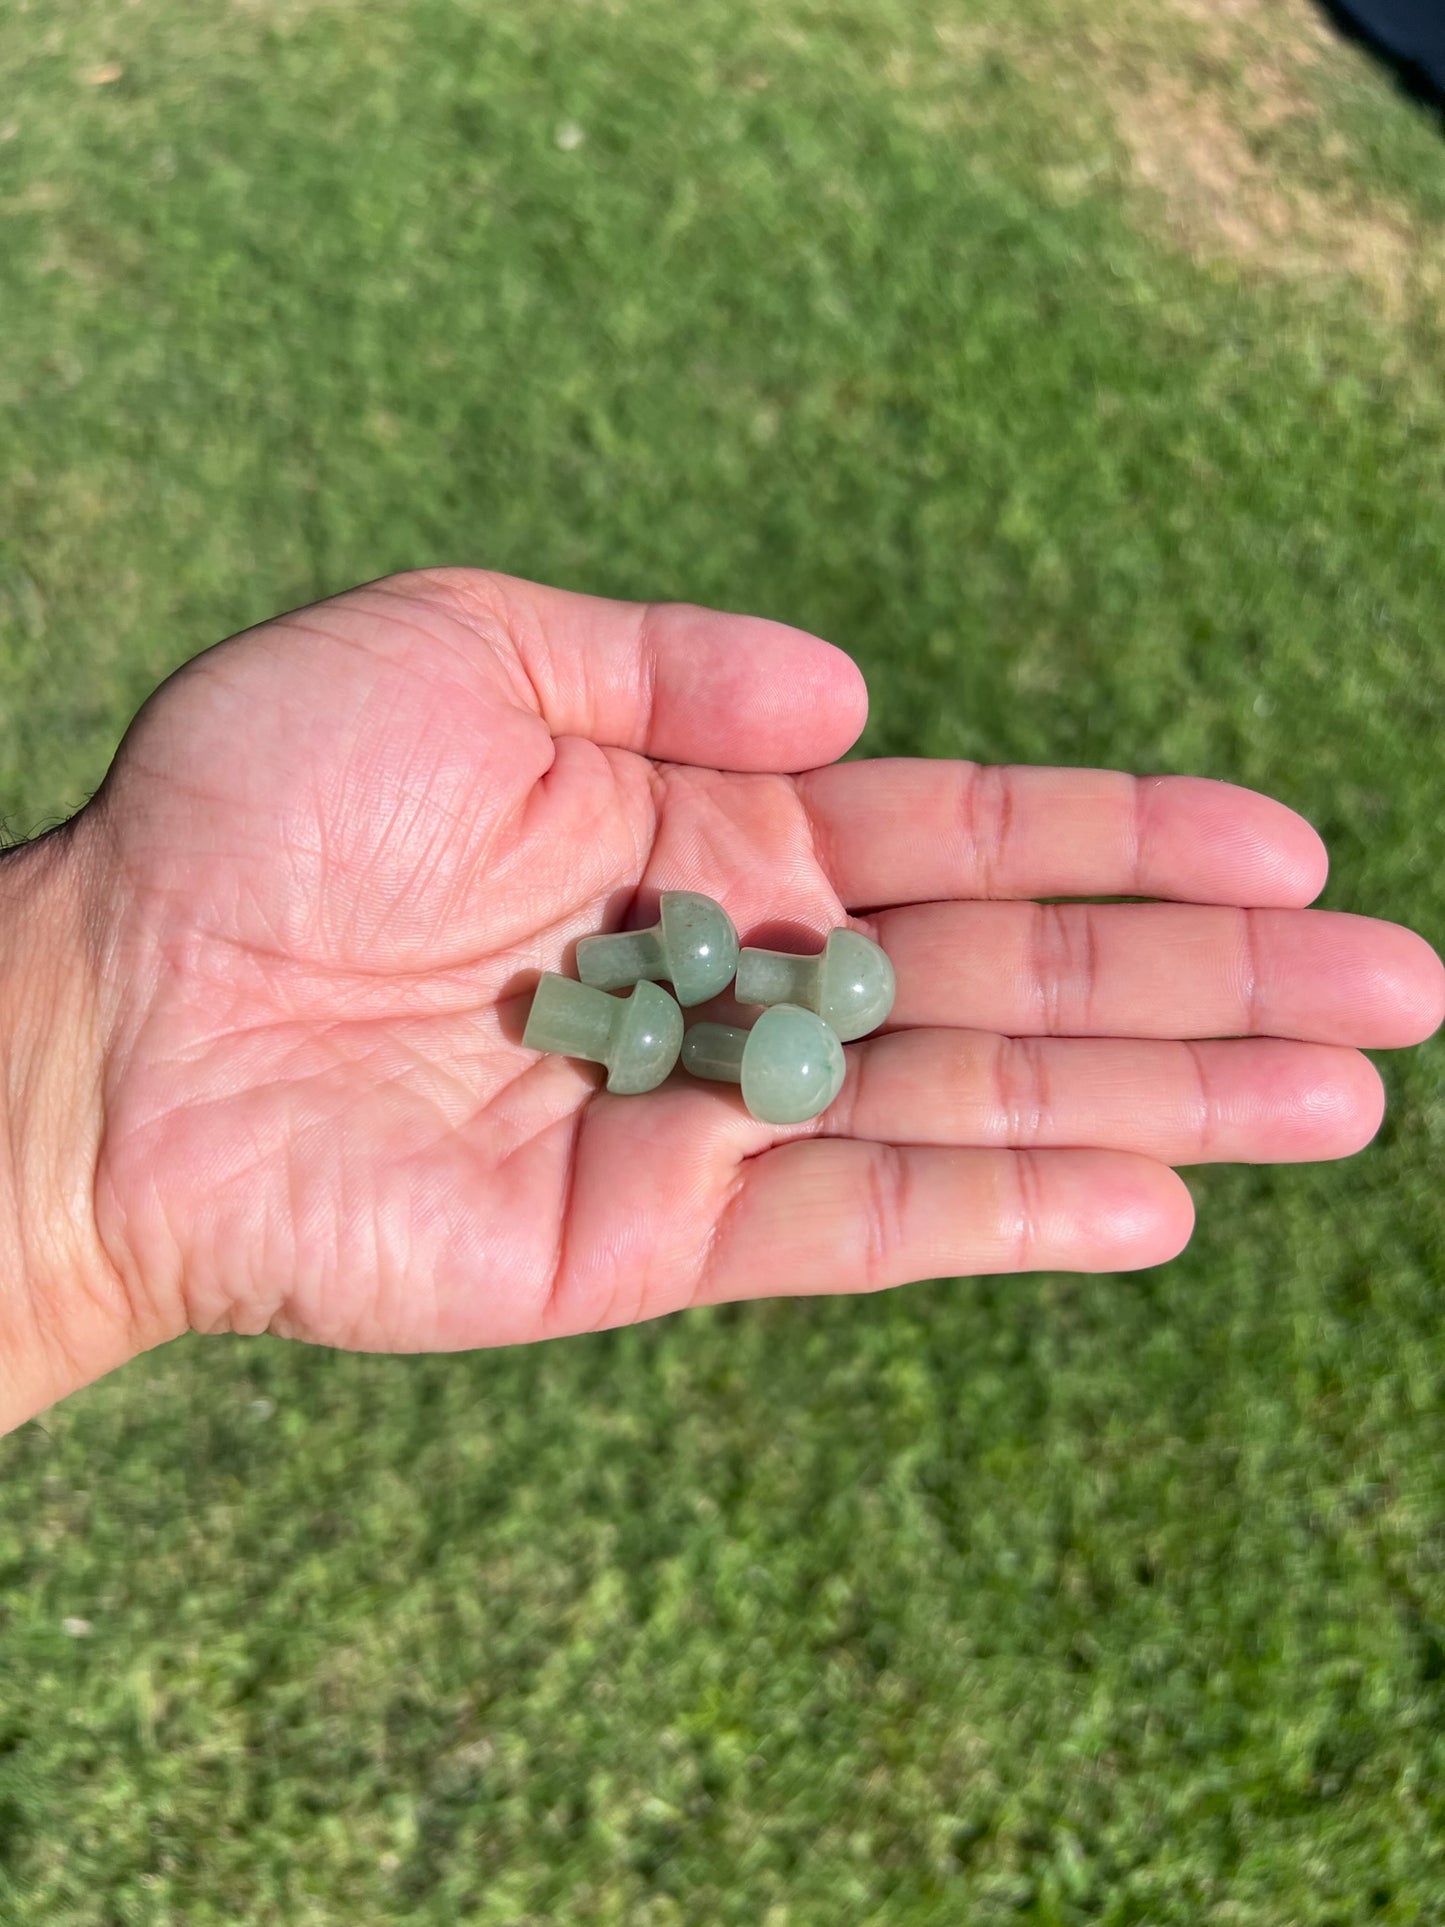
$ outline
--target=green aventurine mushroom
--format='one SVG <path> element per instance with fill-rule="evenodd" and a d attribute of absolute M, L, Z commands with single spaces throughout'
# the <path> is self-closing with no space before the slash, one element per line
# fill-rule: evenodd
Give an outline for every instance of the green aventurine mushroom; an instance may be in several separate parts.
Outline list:
<path fill-rule="evenodd" d="M 699 1023 L 687 1031 L 682 1050 L 683 1067 L 699 1078 L 740 1083 L 744 1102 L 752 1116 L 763 1122 L 777 1125 L 805 1122 L 828 1108 L 843 1084 L 846 1065 L 841 1044 L 834 1030 L 815 1013 L 791 1004 L 779 1004 L 765 1010 L 750 1030 L 714 1023 Z"/>
<path fill-rule="evenodd" d="M 731 982 L 738 961 L 738 934 L 723 907 L 705 895 L 686 891 L 666 891 L 660 895 L 660 921 L 650 929 L 601 935 L 582 939 L 577 946 L 577 970 L 583 983 L 604 990 L 622 989 L 643 980 L 666 979 L 672 983 L 679 1004 L 691 1007 L 723 992 Z"/>
<path fill-rule="evenodd" d="M 820 1015 L 844 1042 L 860 1038 L 883 1024 L 893 1007 L 896 985 L 893 967 L 883 950 L 874 942 L 849 928 L 831 931 L 821 954 L 811 957 L 745 947 L 739 957 L 734 994 L 738 1003 L 774 1006 L 784 1003 L 799 1005 Z"/>
<path fill-rule="evenodd" d="M 652 982 L 639 982 L 628 998 L 618 998 L 553 973 L 544 973 L 537 986 L 522 1040 L 526 1048 L 568 1055 L 607 1066 L 607 1089 L 614 1094 L 633 1095 L 648 1092 L 663 1082 L 677 1062 L 683 1035 L 682 1013 L 673 997 Z"/>

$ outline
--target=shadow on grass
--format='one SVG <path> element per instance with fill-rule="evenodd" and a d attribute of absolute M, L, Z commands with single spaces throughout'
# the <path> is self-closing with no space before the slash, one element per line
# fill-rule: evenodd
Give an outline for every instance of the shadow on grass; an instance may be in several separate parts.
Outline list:
<path fill-rule="evenodd" d="M 1441 133 L 1445 135 L 1445 11 L 1438 0 L 1316 0 L 1339 33 L 1367 50 L 1376 60 L 1390 69 L 1399 88 L 1409 97 L 1433 110 Z"/>

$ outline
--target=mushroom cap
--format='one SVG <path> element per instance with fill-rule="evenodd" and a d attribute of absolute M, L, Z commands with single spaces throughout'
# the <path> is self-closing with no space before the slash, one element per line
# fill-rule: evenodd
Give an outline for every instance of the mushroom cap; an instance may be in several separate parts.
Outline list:
<path fill-rule="evenodd" d="M 882 948 L 868 938 L 846 927 L 831 932 L 823 954 L 818 1011 L 843 1041 L 855 1040 L 878 1028 L 891 1012 L 896 994 L 896 979 L 892 964 Z"/>
<path fill-rule="evenodd" d="M 742 1059 L 741 1084 L 743 1098 L 749 1112 L 762 1122 L 779 1125 L 804 1122 L 820 1114 L 837 1097 L 847 1070 L 843 1050 L 835 1031 L 819 1016 L 794 1004 L 777 1004 L 766 1009 L 749 1032 Z"/>
<path fill-rule="evenodd" d="M 719 903 L 703 894 L 685 891 L 663 891 L 659 902 L 662 940 L 669 976 L 680 1004 L 689 1007 L 704 1002 L 728 989 L 736 972 L 739 952 L 738 934 L 729 916 Z"/>
<path fill-rule="evenodd" d="M 616 1095 L 638 1095 L 653 1089 L 665 1080 L 677 1062 L 683 1038 L 683 1019 L 677 1003 L 669 993 L 650 981 L 639 982 L 623 1003 L 615 1025 L 608 1065 L 607 1089 Z"/>

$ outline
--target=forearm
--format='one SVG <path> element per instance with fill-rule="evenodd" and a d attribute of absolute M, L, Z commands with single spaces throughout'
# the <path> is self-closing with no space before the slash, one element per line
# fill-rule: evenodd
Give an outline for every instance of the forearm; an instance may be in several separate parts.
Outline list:
<path fill-rule="evenodd" d="M 0 1433 L 116 1366 L 138 1349 L 122 1284 L 107 1259 L 95 1230 L 94 1177 L 102 1120 L 100 1016 L 95 947 L 87 916 L 80 842 L 70 827 L 0 856 Z"/>

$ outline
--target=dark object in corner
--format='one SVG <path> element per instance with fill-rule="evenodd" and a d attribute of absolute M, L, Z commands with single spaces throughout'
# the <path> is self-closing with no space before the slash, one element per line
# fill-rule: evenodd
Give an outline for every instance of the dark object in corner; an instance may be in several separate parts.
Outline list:
<path fill-rule="evenodd" d="M 1445 0 L 1325 0 L 1327 8 L 1339 22 L 1391 59 L 1403 84 L 1413 93 L 1445 106 Z"/>

